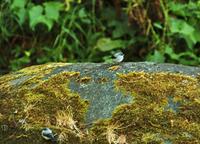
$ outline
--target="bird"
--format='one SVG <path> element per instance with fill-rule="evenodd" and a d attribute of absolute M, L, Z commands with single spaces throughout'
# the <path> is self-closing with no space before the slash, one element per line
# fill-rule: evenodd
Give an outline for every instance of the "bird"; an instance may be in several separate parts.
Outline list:
<path fill-rule="evenodd" d="M 123 61 L 124 59 L 124 54 L 120 51 L 115 53 L 114 52 L 114 56 L 113 54 L 114 57 L 113 61 L 119 63 Z"/>
<path fill-rule="evenodd" d="M 56 144 L 56 140 L 55 136 L 52 131 L 51 129 L 47 128 L 43 128 L 41 133 L 43 138 L 46 140 L 48 140 L 52 142 L 52 144 Z"/>

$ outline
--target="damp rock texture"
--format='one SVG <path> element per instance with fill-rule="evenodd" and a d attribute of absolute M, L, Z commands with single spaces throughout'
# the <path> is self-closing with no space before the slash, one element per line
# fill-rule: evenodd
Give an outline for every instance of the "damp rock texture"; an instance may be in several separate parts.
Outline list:
<path fill-rule="evenodd" d="M 143 62 L 139 63 L 100 64 L 88 63 L 75 64 L 53 63 L 28 67 L 18 71 L 0 77 L 0 143 L 5 144 L 49 144 L 53 143 L 42 138 L 41 134 L 41 130 L 46 127 L 50 128 L 55 135 L 58 144 L 157 144 L 200 144 L 200 68 L 170 64 L 159 64 Z"/>

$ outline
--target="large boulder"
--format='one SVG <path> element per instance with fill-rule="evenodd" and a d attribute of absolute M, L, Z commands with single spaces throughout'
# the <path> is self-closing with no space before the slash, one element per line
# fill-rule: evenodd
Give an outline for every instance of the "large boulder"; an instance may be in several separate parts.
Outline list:
<path fill-rule="evenodd" d="M 42 128 L 49 127 L 56 135 L 57 143 L 77 144 L 81 143 L 88 144 L 108 144 L 130 144 L 153 143 L 174 144 L 185 143 L 200 144 L 200 68 L 170 64 L 142 63 L 97 64 L 91 63 L 74 64 L 54 63 L 29 67 L 0 77 L 0 143 L 5 144 L 36 144 L 51 143 L 51 141 L 44 140 L 41 135 Z"/>

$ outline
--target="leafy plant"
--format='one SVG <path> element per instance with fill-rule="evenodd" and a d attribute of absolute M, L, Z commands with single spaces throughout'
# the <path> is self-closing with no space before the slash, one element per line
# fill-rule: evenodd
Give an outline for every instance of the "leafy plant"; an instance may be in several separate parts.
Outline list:
<path fill-rule="evenodd" d="M 63 3 L 59 2 L 54 2 L 52 1 L 43 3 L 42 5 L 34 5 L 30 3 L 29 4 L 27 0 L 14 0 L 12 4 L 11 5 L 11 9 L 18 19 L 18 23 L 21 25 L 23 25 L 27 17 L 28 20 L 29 18 L 29 25 L 32 30 L 35 30 L 36 25 L 40 23 L 46 25 L 49 31 L 51 30 L 54 23 L 54 22 L 58 22 L 59 16 L 60 16 L 59 13 L 63 8 Z"/>
<path fill-rule="evenodd" d="M 61 62 L 112 62 L 112 55 L 115 51 L 122 50 L 125 54 L 125 61 L 146 61 L 178 63 L 190 65 L 198 65 L 200 61 L 199 57 L 200 53 L 200 31 L 199 27 L 200 23 L 200 2 L 192 0 L 188 1 L 181 0 L 177 1 L 170 0 L 166 1 L 162 0 L 154 0 L 150 1 L 138 0 L 109 1 L 101 0 L 84 1 L 78 0 L 63 0 L 59 1 L 51 0 L 45 0 L 40 3 L 34 3 L 30 0 L 6 0 L 0 2 L 0 65 L 1 69 L 16 70 L 28 65 L 45 63 L 50 61 Z"/>
<path fill-rule="evenodd" d="M 198 57 L 198 53 L 194 52 L 197 50 L 197 46 L 200 41 L 199 20 L 200 12 L 200 8 L 196 2 L 189 1 L 188 3 L 171 1 L 164 5 L 162 10 L 165 15 L 165 25 L 163 28 L 162 24 L 154 23 L 154 30 L 159 29 L 161 29 L 164 33 L 164 39 L 160 39 L 158 43 L 158 50 L 155 50 L 155 52 L 147 57 L 148 60 L 150 60 L 158 62 L 173 62 L 185 64 L 190 65 L 196 65 L 200 62 Z M 184 43 L 180 44 L 179 41 L 184 41 Z M 182 45 L 185 43 L 187 45 Z"/>

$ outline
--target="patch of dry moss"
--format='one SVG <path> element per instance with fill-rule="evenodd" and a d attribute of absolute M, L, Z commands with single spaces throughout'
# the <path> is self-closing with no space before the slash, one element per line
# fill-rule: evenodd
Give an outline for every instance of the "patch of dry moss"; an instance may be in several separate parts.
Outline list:
<path fill-rule="evenodd" d="M 43 81 L 44 76 L 51 73 L 55 68 L 57 68 L 68 65 L 69 64 L 63 63 L 47 63 L 47 64 L 32 66 L 28 67 L 18 71 L 18 72 L 8 74 L 0 77 L 0 88 L 1 92 L 6 94 L 11 93 L 13 93 L 22 87 L 27 86 L 27 87 L 31 86 L 35 84 L 37 84 Z M 20 82 L 20 87 L 16 87 L 15 85 L 17 84 L 14 84 L 16 80 L 22 81 L 21 78 L 22 78 L 25 77 L 25 79 L 22 84 Z M 24 82 L 24 86 L 23 84 Z"/>
<path fill-rule="evenodd" d="M 2 97 L 0 101 L 1 105 L 1 117 L 0 121 L 1 125 L 5 125 L 9 127 L 5 132 L 1 131 L 2 134 L 0 139 L 0 143 L 5 141 L 5 138 L 7 143 L 17 141 L 24 142 L 27 136 L 30 141 L 33 136 L 37 139 L 37 143 L 42 143 L 43 140 L 41 139 L 40 132 L 43 127 L 50 127 L 56 132 L 60 133 L 60 132 L 64 133 L 69 136 L 70 135 L 77 138 L 77 134 L 81 134 L 80 130 L 85 118 L 85 114 L 89 103 L 81 98 L 77 93 L 72 93 L 68 87 L 70 79 L 77 79 L 79 76 L 79 72 L 64 72 L 51 77 L 46 80 L 40 80 L 40 78 L 32 78 L 23 83 L 18 90 L 13 93 L 8 93 Z M 80 138 L 76 139 L 80 141 Z M 36 83 L 37 85 L 32 86 Z"/>
<path fill-rule="evenodd" d="M 108 68 L 108 70 L 113 71 L 115 71 L 121 68 L 121 66 L 117 65 L 116 66 L 112 66 Z"/>
<path fill-rule="evenodd" d="M 85 76 L 85 77 L 80 78 L 78 82 L 81 83 L 89 83 L 92 79 L 92 77 Z"/>
<path fill-rule="evenodd" d="M 125 92 L 132 93 L 134 97 L 134 104 L 125 105 L 118 107 L 113 114 L 112 121 L 117 121 L 125 125 L 129 125 L 128 129 L 124 129 L 124 133 L 125 133 L 132 138 L 128 141 L 135 141 L 147 143 L 151 143 L 153 142 L 160 143 L 169 140 L 174 143 L 180 143 L 184 141 L 187 143 L 200 143 L 200 104 L 196 101 L 200 99 L 200 85 L 197 79 L 189 76 L 177 74 L 167 73 L 154 73 L 136 72 L 125 74 L 118 74 L 118 80 L 116 80 L 116 87 L 120 90 Z"/>
<path fill-rule="evenodd" d="M 175 144 L 200 144 L 200 105 L 199 101 L 200 97 L 200 87 L 199 80 L 196 78 L 184 75 L 168 73 L 156 73 L 134 72 L 126 74 L 118 74 L 118 78 L 115 82 L 117 90 L 126 93 L 131 94 L 134 98 L 134 102 L 131 104 L 124 104 L 117 107 L 113 113 L 112 117 L 108 120 L 103 120 L 99 121 L 93 125 L 92 132 L 96 134 L 96 139 L 95 143 L 102 143 L 100 144 L 109 143 L 119 143 L 118 140 L 121 136 L 124 136 L 127 143 L 136 144 L 160 144 L 164 144 L 168 142 Z M 178 105 L 172 105 L 172 108 L 168 107 L 170 102 Z M 109 128 L 113 129 L 108 132 Z M 173 100 L 169 100 L 170 97 Z"/>

